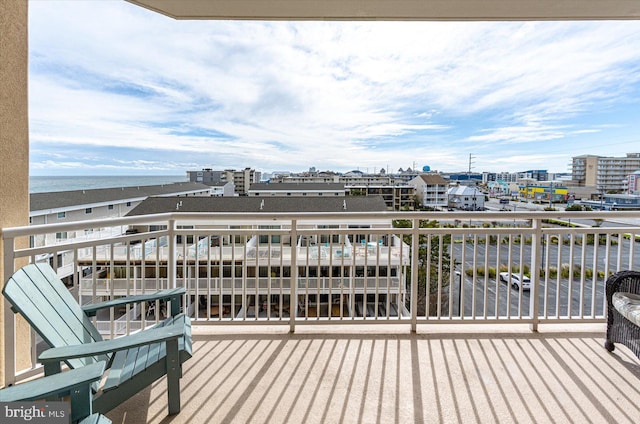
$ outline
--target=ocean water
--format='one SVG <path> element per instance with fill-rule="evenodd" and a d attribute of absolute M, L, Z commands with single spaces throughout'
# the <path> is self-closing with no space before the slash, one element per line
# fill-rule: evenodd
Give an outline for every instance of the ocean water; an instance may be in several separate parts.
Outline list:
<path fill-rule="evenodd" d="M 184 175 L 169 175 L 165 176 L 30 176 L 30 193 L 39 193 L 89 189 L 122 187 L 156 185 L 178 182 L 187 182 L 188 178 Z"/>

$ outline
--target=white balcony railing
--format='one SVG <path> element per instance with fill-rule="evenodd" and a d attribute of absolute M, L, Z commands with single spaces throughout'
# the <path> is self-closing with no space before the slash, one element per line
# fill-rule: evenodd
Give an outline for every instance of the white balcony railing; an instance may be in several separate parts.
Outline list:
<path fill-rule="evenodd" d="M 640 212 L 388 212 L 384 213 L 228 214 L 191 214 L 181 213 L 2 229 L 4 248 L 3 257 L 6 276 L 27 262 L 49 261 L 81 303 L 175 287 L 185 287 L 184 311 L 192 316 L 194 325 L 259 324 L 288 325 L 292 332 L 298 324 L 366 324 L 405 323 L 414 330 L 418 324 L 474 323 L 529 323 L 534 330 L 541 323 L 604 322 L 605 311 L 604 282 L 614 271 L 640 268 Z M 134 309 L 110 310 L 96 318 L 98 328 L 107 337 L 145 327 L 163 317 L 162 305 L 148 304 Z M 5 308 L 4 322 L 8 381 L 16 380 L 24 370 L 16 370 L 14 318 L 9 308 Z M 58 232 L 82 234 L 92 228 L 103 228 L 102 238 L 85 237 L 46 244 Z M 530 289 L 506 283 L 521 272 L 531 280 Z M 37 340 L 32 337 L 32 364 L 36 364 Z M 591 227 L 590 222 L 598 224 L 609 219 L 608 226 Z M 632 224 L 614 224 L 624 219 Z M 41 245 L 29 246 L 30 241 Z"/>

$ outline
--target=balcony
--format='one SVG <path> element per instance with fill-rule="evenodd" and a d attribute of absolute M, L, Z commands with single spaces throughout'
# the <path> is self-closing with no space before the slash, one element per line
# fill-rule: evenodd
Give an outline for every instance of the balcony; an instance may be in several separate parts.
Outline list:
<path fill-rule="evenodd" d="M 613 271 L 640 268 L 639 212 L 383 212 L 377 213 L 225 214 L 178 213 L 3 229 L 5 269 L 15 269 L 26 261 L 49 261 L 82 303 L 176 286 L 188 288 L 183 305 L 193 320 L 195 357 L 186 364 L 182 388 L 183 410 L 172 422 L 228 422 L 269 421 L 278 422 L 465 421 L 546 421 L 550 422 L 578 420 L 634 422 L 640 413 L 619 404 L 640 405 L 639 360 L 621 345 L 612 356 L 602 347 L 605 324 L 604 281 Z M 158 383 L 110 413 L 115 422 L 157 422 L 166 419 L 165 387 Z M 97 327 L 107 338 L 152 325 L 164 312 L 152 304 L 130 309 L 112 310 L 97 319 Z M 5 312 L 7 379 L 16 382 L 40 372 L 35 359 L 44 346 L 32 335 L 29 367 L 18 367 L 12 313 Z M 531 288 L 509 285 L 499 272 L 530 275 Z M 63 231 L 84 236 L 60 241 L 51 236 Z M 592 227 L 583 222 L 609 219 L 611 226 Z M 106 229 L 84 237 L 89 228 Z"/>
<path fill-rule="evenodd" d="M 341 326 L 330 326 L 330 333 L 303 334 L 309 326 L 298 326 L 296 333 L 236 334 L 242 327 L 226 325 L 235 320 L 209 327 L 196 322 L 196 356 L 186 365 L 183 389 L 184 411 L 171 422 L 324 421 L 364 422 L 475 421 L 557 421 L 638 422 L 638 361 L 621 348 L 613 355 L 606 354 L 601 347 L 602 322 L 599 316 L 562 317 L 562 327 L 543 325 L 533 334 L 514 317 L 504 321 L 512 326 L 496 328 L 485 320 L 473 318 L 469 327 L 456 331 L 455 321 L 441 314 L 435 319 L 421 317 L 411 308 L 411 325 L 416 321 L 418 333 L 395 331 L 394 323 L 373 328 L 394 334 L 371 335 L 367 326 L 356 327 L 359 335 L 339 334 Z M 12 154 L 3 158 L 9 162 L 2 187 L 3 199 L 15 199 L 15 192 L 22 192 L 15 205 L 2 211 L 4 227 L 25 221 L 28 214 L 28 136 L 26 98 L 26 12 L 14 15 L 16 7 L 12 3 L 6 16 L 10 32 L 6 49 L 12 77 L 3 79 L 8 126 L 0 137 Z M 438 9 L 427 5 L 418 18 L 413 10 L 391 8 L 362 16 L 362 2 L 347 1 L 357 10 L 351 15 L 337 13 L 338 18 L 369 19 L 398 16 L 427 19 L 638 19 L 638 11 L 630 1 L 594 2 L 542 2 L 533 10 L 515 2 L 479 2 L 476 7 L 461 1 L 441 2 Z M 156 385 L 113 412 L 114 422 L 148 422 L 166 421 L 161 385 Z M 638 226 L 604 231 L 608 271 L 639 265 L 633 258 L 638 249 L 629 246 L 626 253 L 615 242 L 638 232 Z M 42 246 L 24 251 L 13 247 L 3 255 L 6 274 L 23 261 L 54 257 L 61 247 Z M 525 234 L 533 234 L 531 255 L 520 254 L 537 266 L 549 251 L 542 251 L 542 236 L 554 236 L 540 226 L 540 219 L 520 216 L 512 220 L 532 220 Z M 292 16 L 290 11 L 273 11 L 274 7 L 293 2 L 264 2 L 263 11 L 251 10 L 251 17 Z M 57 270 L 71 280 L 73 287 L 81 287 L 80 268 L 74 261 Z M 587 239 L 593 230 L 579 229 L 567 234 L 570 240 Z M 326 19 L 329 14 L 308 7 L 299 9 L 308 17 Z M 158 284 L 178 284 L 177 263 L 168 277 L 158 280 Z M 240 18 L 248 13 L 240 2 L 225 2 L 243 9 L 223 16 Z M 70 251 L 98 249 L 90 243 L 69 245 Z M 478 240 L 495 234 L 468 229 L 469 236 Z M 3 230 L 3 236 L 12 242 L 22 230 Z M 533 276 L 533 294 L 543 289 L 541 278 Z M 472 264 L 484 263 L 480 244 Z M 582 285 L 589 279 L 585 270 L 575 279 Z M 577 324 L 582 331 L 573 332 L 573 323 L 584 320 L 595 324 Z M 577 262 L 586 264 L 591 258 L 579 252 Z M 11 345 L 5 353 L 13 361 L 16 349 Z M 533 319 L 539 304 L 522 321 Z M 119 238 L 106 243 L 128 243 L 127 239 Z M 174 252 L 180 249 L 172 241 L 169 245 Z M 258 332 L 265 333 L 268 327 L 260 325 Z M 199 16 L 222 16 L 213 12 Z M 198 2 L 207 7 L 216 2 Z M 515 229 L 510 238 L 518 238 Z M 171 228 L 170 239 L 177 233 Z"/>
<path fill-rule="evenodd" d="M 185 364 L 182 386 L 182 412 L 174 417 L 166 417 L 166 385 L 161 382 L 139 394 L 109 414 L 113 422 L 137 423 L 282 422 L 309 423 L 339 422 L 350 423 L 377 422 L 409 423 L 430 422 L 598 422 L 634 423 L 638 421 L 640 361 L 622 346 L 610 355 L 602 346 L 603 325 L 545 327 L 535 334 L 523 327 L 425 326 L 416 334 L 394 328 L 359 327 L 350 332 L 342 327 L 304 329 L 292 334 L 267 328 L 196 327 L 194 338 L 194 357 Z"/>

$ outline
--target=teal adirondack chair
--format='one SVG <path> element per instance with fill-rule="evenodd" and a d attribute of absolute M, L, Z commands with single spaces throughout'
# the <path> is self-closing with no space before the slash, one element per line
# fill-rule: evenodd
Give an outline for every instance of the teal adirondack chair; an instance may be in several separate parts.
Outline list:
<path fill-rule="evenodd" d="M 41 378 L 6 388 L 0 390 L 0 402 L 37 401 L 37 400 L 58 401 L 68 397 L 71 408 L 70 422 L 82 424 L 111 424 L 111 420 L 100 414 L 92 413 L 92 383 L 100 379 L 103 375 L 106 365 L 104 361 L 100 361 L 87 366 L 50 376 Z"/>
<path fill-rule="evenodd" d="M 180 299 L 185 292 L 184 288 L 166 290 L 150 294 L 143 294 L 80 307 L 71 294 L 48 264 L 30 264 L 17 271 L 6 283 L 2 293 L 11 304 L 13 311 L 21 314 L 38 333 L 51 347 L 40 355 L 38 359 L 44 366 L 45 375 L 60 373 L 62 361 L 72 369 L 78 368 L 100 361 L 106 361 L 108 374 L 100 387 L 94 387 L 95 393 L 92 400 L 93 412 L 106 413 L 165 375 L 167 376 L 168 414 L 177 414 L 180 410 L 180 391 L 179 380 L 182 375 L 182 363 L 192 356 L 191 328 L 189 318 L 180 312 Z M 171 302 L 170 316 L 155 326 L 129 335 L 105 341 L 89 319 L 100 309 L 156 300 Z"/>

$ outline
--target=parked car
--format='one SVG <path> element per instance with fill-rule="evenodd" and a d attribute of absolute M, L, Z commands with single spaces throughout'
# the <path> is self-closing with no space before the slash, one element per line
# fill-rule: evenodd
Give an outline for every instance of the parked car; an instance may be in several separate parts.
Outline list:
<path fill-rule="evenodd" d="M 516 289 L 520 289 L 521 285 L 523 290 L 530 290 L 530 278 L 526 276 L 520 274 L 505 272 L 500 272 L 499 275 L 500 280 L 509 284 Z M 512 279 L 509 281 L 509 277 Z"/>

